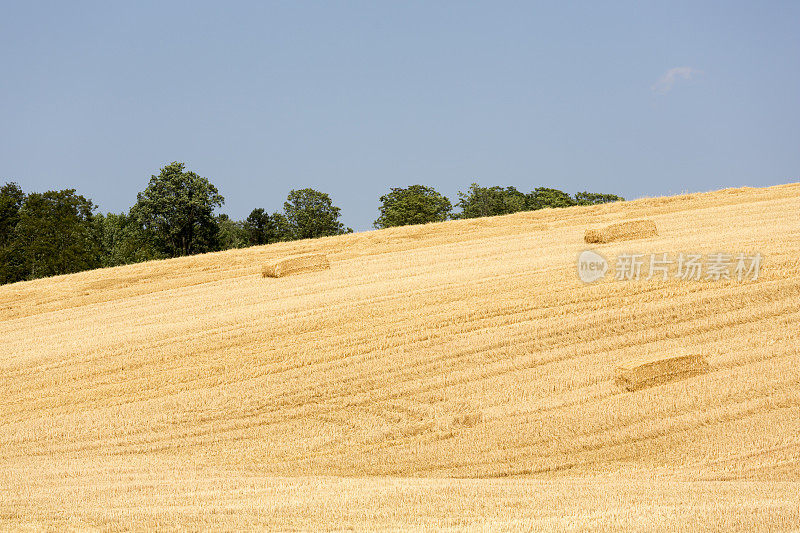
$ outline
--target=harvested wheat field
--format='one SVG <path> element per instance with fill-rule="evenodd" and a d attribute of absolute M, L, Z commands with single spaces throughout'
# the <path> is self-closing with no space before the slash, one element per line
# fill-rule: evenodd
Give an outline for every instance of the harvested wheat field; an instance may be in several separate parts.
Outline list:
<path fill-rule="evenodd" d="M 0 287 L 0 529 L 323 529 L 675 530 L 792 530 L 800 519 L 800 183 L 763 189 L 739 189 L 351 234 L 94 271 Z M 617 254 L 731 254 L 731 275 L 698 281 L 658 276 L 582 283 L 574 261 L 585 248 L 584 229 L 640 219 L 654 220 L 659 235 L 605 245 L 598 251 L 612 263 Z M 704 356 L 703 372 L 684 372 L 629 392 L 615 383 L 618 368 L 642 354 L 664 361 L 683 350 Z M 262 278 L 262 266 L 298 254 L 326 254 L 331 269 L 278 278 Z M 739 280 L 734 270 L 737 254 L 763 255 L 760 275 Z"/>

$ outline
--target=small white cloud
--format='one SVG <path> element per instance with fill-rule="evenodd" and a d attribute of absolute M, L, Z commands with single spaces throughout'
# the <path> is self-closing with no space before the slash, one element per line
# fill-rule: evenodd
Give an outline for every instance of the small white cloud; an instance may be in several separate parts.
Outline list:
<path fill-rule="evenodd" d="M 681 79 L 688 80 L 692 79 L 696 75 L 702 73 L 702 71 L 689 67 L 675 67 L 668 70 L 651 88 L 652 91 L 658 94 L 665 94 L 671 90 L 676 82 Z"/>

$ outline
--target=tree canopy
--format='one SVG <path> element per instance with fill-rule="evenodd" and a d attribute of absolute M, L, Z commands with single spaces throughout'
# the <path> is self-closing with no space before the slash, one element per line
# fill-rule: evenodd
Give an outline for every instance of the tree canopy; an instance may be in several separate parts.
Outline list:
<path fill-rule="evenodd" d="M 159 176 L 152 176 L 146 189 L 137 195 L 137 201 L 131 210 L 131 215 L 151 238 L 155 248 L 170 257 L 194 254 L 214 250 L 217 243 L 218 227 L 214 219 L 214 209 L 224 204 L 224 198 L 209 181 L 193 172 L 184 171 L 184 163 L 174 162 L 162 168 Z"/>
<path fill-rule="evenodd" d="M 389 193 L 380 197 L 379 217 L 374 223 L 375 228 L 380 228 L 445 221 L 450 217 L 452 206 L 450 200 L 432 188 L 421 185 L 412 185 L 406 188 L 392 188 Z"/>
<path fill-rule="evenodd" d="M 104 267 L 115 266 L 151 260 L 167 258 L 166 254 L 156 249 L 153 243 L 154 239 L 150 239 L 145 232 L 131 215 L 123 213 L 118 214 L 110 213 L 96 215 L 94 221 L 95 228 L 101 248 L 101 262 Z"/>
<path fill-rule="evenodd" d="M 488 187 L 481 187 L 476 183 L 472 183 L 467 193 L 458 192 L 459 200 L 457 206 L 462 209 L 459 218 L 474 218 L 478 217 L 502 215 L 518 212 L 526 209 L 526 195 L 513 187 L 502 188 L 498 186 Z"/>
<path fill-rule="evenodd" d="M 285 215 L 277 212 L 270 214 L 263 208 L 256 208 L 248 215 L 243 224 L 244 230 L 247 236 L 248 243 L 251 245 L 262 245 L 291 239 L 291 233 L 288 221 Z"/>
<path fill-rule="evenodd" d="M 625 200 L 621 196 L 610 194 L 583 192 L 576 193 L 574 197 L 563 191 L 554 188 L 538 187 L 526 195 L 513 187 L 482 187 L 474 182 L 466 193 L 459 192 L 459 201 L 457 205 L 461 210 L 457 218 L 472 218 L 476 217 L 502 215 L 521 211 L 568 207 L 576 205 L 592 205 Z"/>
<path fill-rule="evenodd" d="M 575 199 L 567 193 L 557 189 L 543 187 L 539 187 L 530 192 L 526 197 L 526 206 L 527 210 L 536 210 L 546 208 L 555 208 L 570 207 L 577 204 Z"/>
<path fill-rule="evenodd" d="M 217 235 L 217 249 L 224 250 L 236 248 L 242 248 L 249 245 L 248 238 L 243 222 L 231 219 L 229 215 L 223 213 L 215 217 L 215 222 L 218 228 Z"/>
<path fill-rule="evenodd" d="M 579 192 L 575 194 L 575 199 L 578 205 L 593 205 L 613 202 L 624 201 L 624 198 L 613 194 L 597 193 L 585 192 Z"/>
<path fill-rule="evenodd" d="M 353 232 L 340 221 L 340 208 L 334 206 L 329 195 L 309 188 L 297 190 L 291 190 L 284 205 L 284 210 L 288 225 L 290 235 L 295 239 L 304 239 L 338 235 Z"/>
<path fill-rule="evenodd" d="M 19 212 L 24 201 L 25 195 L 21 188 L 14 182 L 8 182 L 0 188 L 0 247 L 3 247 L 11 241 L 14 229 L 19 221 Z"/>
<path fill-rule="evenodd" d="M 44 193 L 33 193 L 26 195 L 18 213 L 18 219 L 12 233 L 11 240 L 2 250 L 2 271 L 0 275 L 4 283 L 82 271 L 100 266 L 100 246 L 93 224 L 93 211 L 95 207 L 91 201 L 75 193 L 74 188 L 58 191 L 48 191 Z"/>

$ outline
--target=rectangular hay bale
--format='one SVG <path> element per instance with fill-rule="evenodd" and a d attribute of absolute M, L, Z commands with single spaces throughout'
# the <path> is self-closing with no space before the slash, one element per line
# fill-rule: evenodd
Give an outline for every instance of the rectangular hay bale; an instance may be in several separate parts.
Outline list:
<path fill-rule="evenodd" d="M 615 384 L 626 391 L 633 391 L 697 375 L 708 371 L 709 365 L 704 356 L 696 353 L 680 353 L 675 355 L 663 357 L 655 356 L 644 357 L 632 360 L 617 366 L 615 373 Z"/>
<path fill-rule="evenodd" d="M 316 253 L 314 254 L 305 254 L 286 257 L 264 266 L 262 272 L 262 277 L 272 277 L 276 278 L 299 273 L 310 272 L 325 270 L 330 268 L 330 264 L 325 254 Z"/>
<path fill-rule="evenodd" d="M 653 220 L 645 219 L 643 220 L 629 221 L 613 224 L 604 228 L 598 229 L 587 229 L 585 233 L 585 243 L 607 243 L 617 241 L 652 237 L 658 235 L 656 224 Z"/>

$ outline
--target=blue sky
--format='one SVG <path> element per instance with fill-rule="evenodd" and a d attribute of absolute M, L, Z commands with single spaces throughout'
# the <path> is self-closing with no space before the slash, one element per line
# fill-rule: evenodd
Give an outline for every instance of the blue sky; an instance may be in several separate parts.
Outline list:
<path fill-rule="evenodd" d="M 538 186 L 617 193 L 630 198 L 739 186 L 762 186 L 799 180 L 800 166 L 800 2 L 184 2 L 2 2 L 0 28 L 0 181 L 16 180 L 26 191 L 73 187 L 107 211 L 126 211 L 159 167 L 176 159 L 215 183 L 227 200 L 223 211 L 242 219 L 256 206 L 278 211 L 291 188 L 313 187 L 328 192 L 342 209 L 344 222 L 358 230 L 370 228 L 377 215 L 378 197 L 390 188 L 419 183 L 435 187 L 453 200 L 474 181 L 484 185 L 512 185 L 526 191 Z"/>

